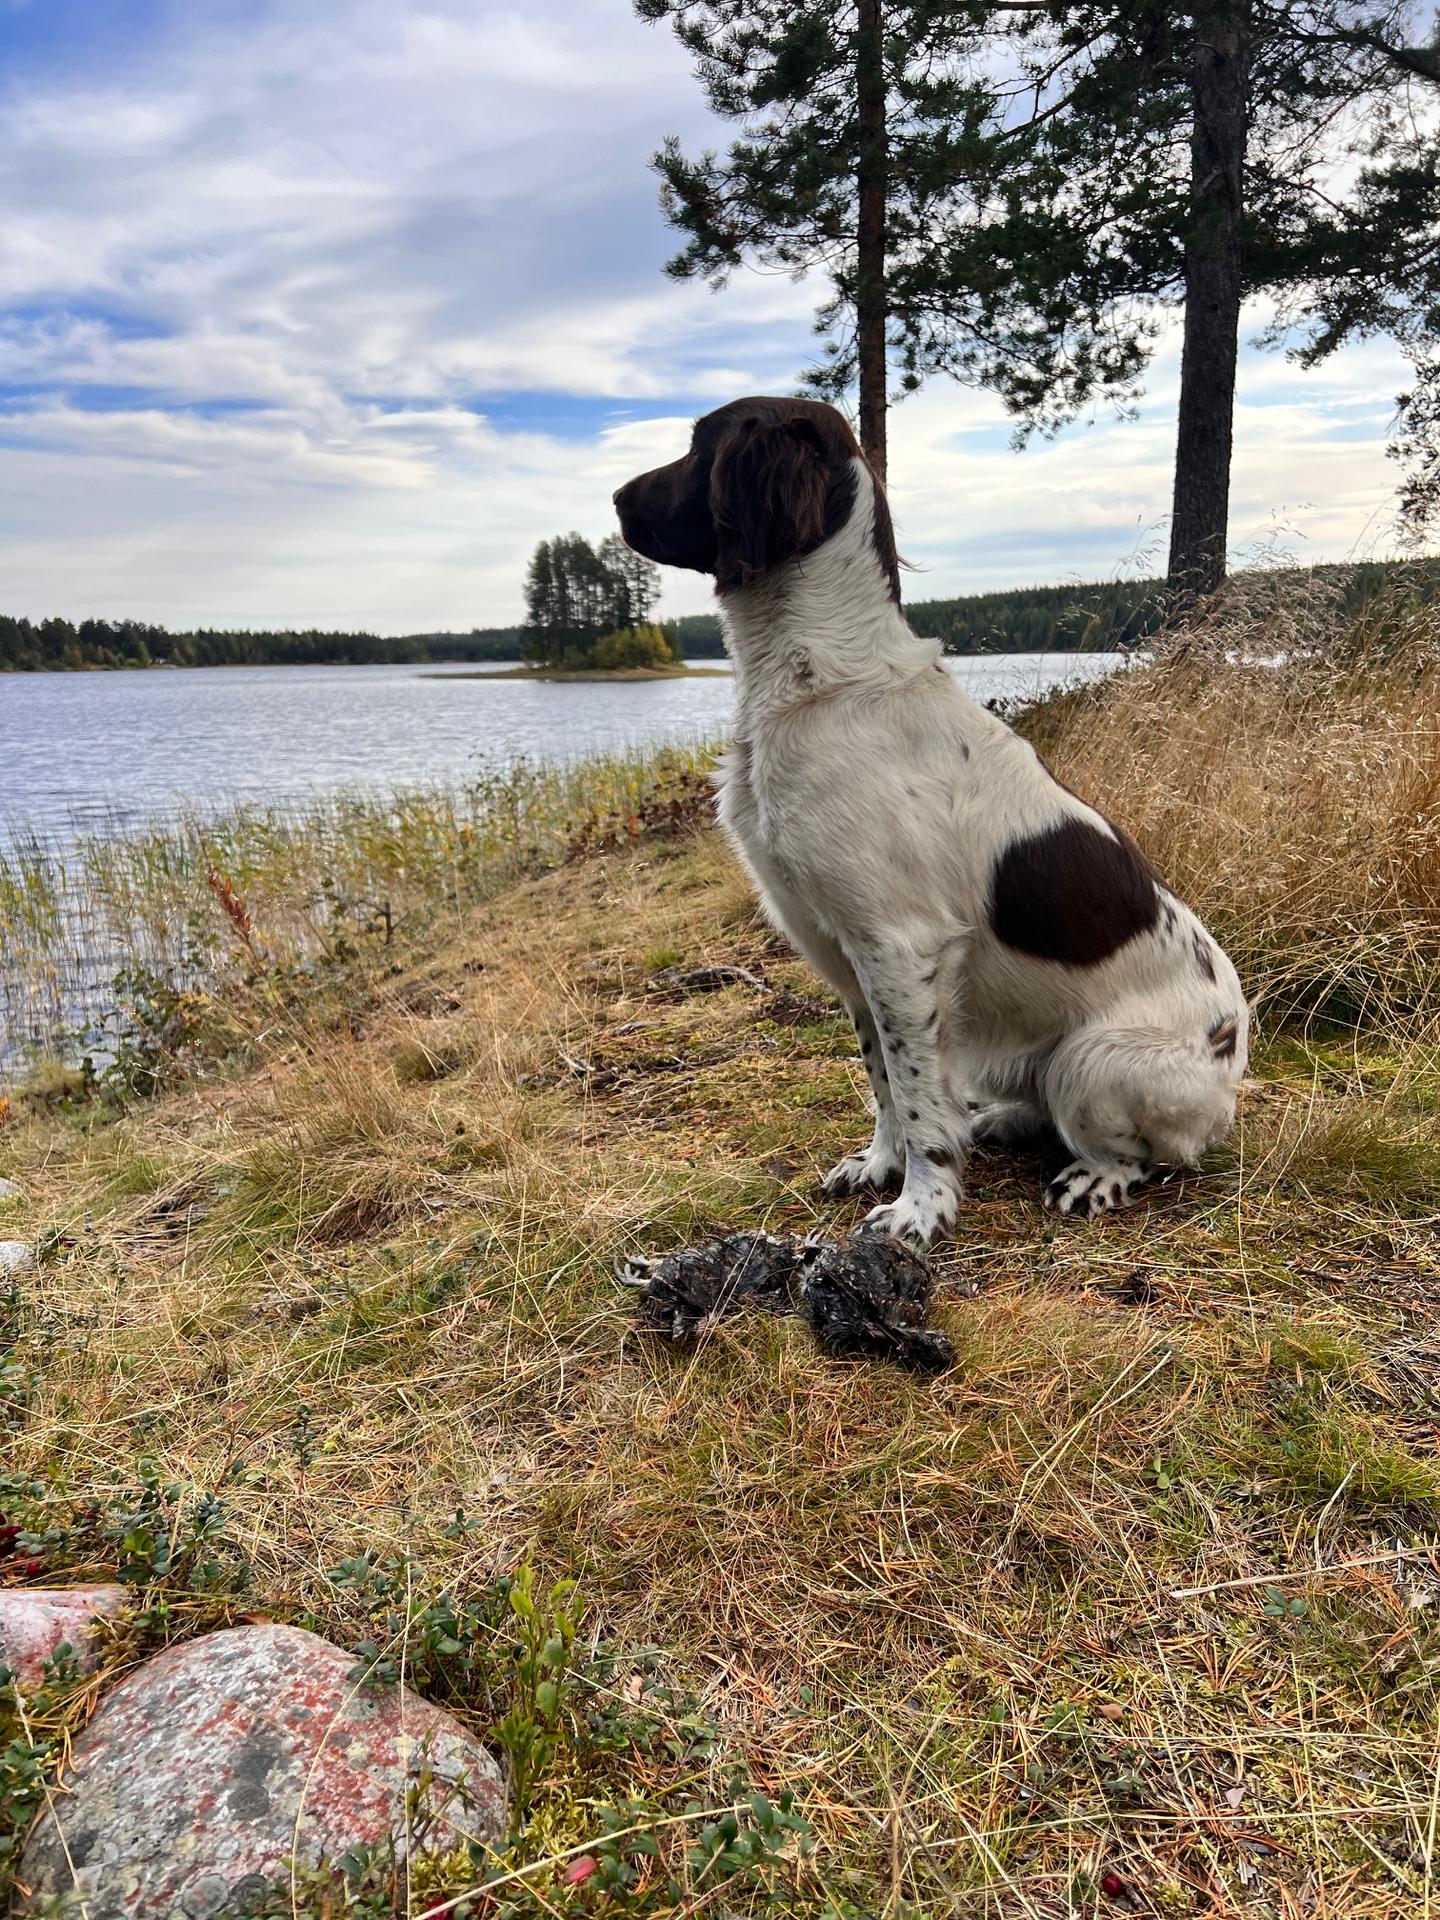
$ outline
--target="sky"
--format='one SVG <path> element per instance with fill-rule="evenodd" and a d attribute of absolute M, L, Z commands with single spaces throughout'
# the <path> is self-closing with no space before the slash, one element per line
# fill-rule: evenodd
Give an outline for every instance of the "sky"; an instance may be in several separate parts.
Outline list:
<path fill-rule="evenodd" d="M 282 0 L 0 0 L 0 612 L 146 618 L 173 627 L 295 626 L 395 633 L 509 624 L 521 617 L 523 569 L 538 539 L 574 528 L 597 540 L 614 527 L 609 495 L 628 475 L 681 452 L 694 415 L 740 393 L 792 391 L 814 352 L 815 287 L 747 271 L 720 293 L 662 275 L 675 241 L 660 215 L 649 157 L 670 132 L 692 149 L 724 141 L 668 28 L 640 24 L 627 0 Z M 998 401 L 951 383 L 934 383 L 892 413 L 889 474 L 910 599 L 1150 571 L 1163 556 L 1179 358 L 1168 332 L 1133 421 L 1105 413 L 1017 454 Z M 1308 372 L 1248 345 L 1242 357 L 1231 524 L 1235 553 L 1326 560 L 1391 551 L 1395 471 L 1383 449 L 1405 367 L 1391 348 L 1370 344 Z M 699 612 L 711 603 L 705 579 L 668 572 L 661 613 Z"/>

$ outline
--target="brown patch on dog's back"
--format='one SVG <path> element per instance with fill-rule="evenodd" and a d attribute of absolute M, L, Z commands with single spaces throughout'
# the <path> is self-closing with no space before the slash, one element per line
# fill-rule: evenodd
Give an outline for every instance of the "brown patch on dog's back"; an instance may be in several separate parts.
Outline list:
<path fill-rule="evenodd" d="M 1039 834 L 1014 842 L 1001 853 L 991 871 L 989 920 L 997 939 L 1014 950 L 1067 966 L 1088 967 L 1101 963 L 1134 938 L 1155 928 L 1160 913 L 1156 876 L 1138 848 L 1117 829 L 1108 834 L 1084 819 L 1068 818 Z"/>

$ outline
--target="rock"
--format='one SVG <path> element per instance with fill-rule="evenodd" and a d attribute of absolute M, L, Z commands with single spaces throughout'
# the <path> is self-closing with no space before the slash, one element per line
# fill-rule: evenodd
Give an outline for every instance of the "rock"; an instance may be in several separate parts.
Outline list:
<path fill-rule="evenodd" d="M 0 1201 L 22 1198 L 22 1191 L 18 1184 L 8 1178 L 0 1177 Z"/>
<path fill-rule="evenodd" d="M 355 1657 L 301 1628 L 262 1624 L 222 1631 L 165 1650 L 111 1691 L 74 1745 L 64 1785 L 26 1843 L 18 1875 L 37 1913 L 48 1898 L 70 1892 L 89 1920 L 230 1920 L 270 1885 L 290 1889 L 292 1877 L 357 1847 L 382 1844 L 394 1835 L 398 1851 L 442 1851 L 470 1839 L 497 1844 L 504 1830 L 505 1787 L 496 1763 L 452 1716 L 399 1686 L 365 1687 L 351 1679 Z M 433 1817 L 406 1842 L 406 1786 L 428 1768 L 435 1780 L 423 1798 Z"/>
<path fill-rule="evenodd" d="M 32 1248 L 24 1241 L 0 1241 L 0 1274 L 25 1271 L 34 1266 L 34 1256 Z"/>
<path fill-rule="evenodd" d="M 130 1599 L 126 1588 L 111 1584 L 67 1589 L 32 1588 L 0 1590 L 0 1666 L 13 1671 L 22 1690 L 30 1690 L 42 1683 L 44 1663 L 63 1642 L 74 1648 L 79 1671 L 92 1672 L 98 1663 L 96 1621 L 117 1615 Z"/>

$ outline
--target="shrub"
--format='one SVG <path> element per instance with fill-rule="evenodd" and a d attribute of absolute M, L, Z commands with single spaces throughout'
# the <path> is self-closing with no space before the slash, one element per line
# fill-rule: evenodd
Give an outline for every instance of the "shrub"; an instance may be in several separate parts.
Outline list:
<path fill-rule="evenodd" d="M 673 657 L 669 643 L 662 629 L 654 624 L 618 630 L 601 638 L 595 645 L 593 657 L 595 666 L 602 669 L 663 668 L 673 665 Z"/>

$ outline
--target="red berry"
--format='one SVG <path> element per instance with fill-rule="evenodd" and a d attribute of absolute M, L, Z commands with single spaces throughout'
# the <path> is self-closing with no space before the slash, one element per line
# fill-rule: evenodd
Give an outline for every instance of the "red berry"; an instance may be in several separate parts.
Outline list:
<path fill-rule="evenodd" d="M 562 1875 L 562 1882 L 567 1885 L 579 1885 L 589 1878 L 597 1869 L 598 1863 L 593 1856 L 586 1854 L 578 1857 L 567 1866 Z"/>
<path fill-rule="evenodd" d="M 1113 1872 L 1108 1872 L 1103 1877 L 1101 1883 L 1102 1890 L 1109 1898 L 1116 1898 L 1125 1893 L 1127 1889 L 1126 1882 L 1119 1876 Z"/>

